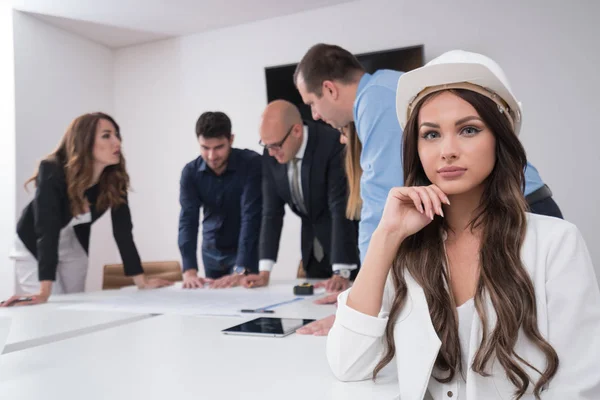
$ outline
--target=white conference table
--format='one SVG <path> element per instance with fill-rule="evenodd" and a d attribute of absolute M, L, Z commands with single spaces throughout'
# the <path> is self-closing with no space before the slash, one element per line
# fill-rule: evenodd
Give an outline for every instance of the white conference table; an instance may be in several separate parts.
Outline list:
<path fill-rule="evenodd" d="M 104 329 L 150 317 L 149 315 L 127 313 L 123 312 L 92 312 L 73 310 L 65 310 L 60 308 L 66 305 L 107 298 L 120 291 L 106 291 L 53 296 L 50 302 L 43 305 L 4 308 L 0 308 L 0 317 L 10 317 L 12 321 L 10 331 L 3 354 L 64 339 L 97 330 Z"/>
<path fill-rule="evenodd" d="M 284 338 L 270 338 L 223 335 L 221 330 L 244 321 L 256 318 L 259 314 L 250 314 L 246 317 L 222 317 L 167 315 L 154 316 L 129 314 L 130 321 L 124 313 L 107 312 L 103 320 L 102 311 L 90 311 L 83 324 L 70 321 L 65 325 L 91 330 L 53 341 L 5 353 L 0 358 L 0 398 L 13 400 L 66 399 L 174 399 L 178 400 L 215 399 L 394 399 L 397 395 L 397 383 L 393 367 L 385 370 L 376 383 L 369 381 L 350 383 L 339 382 L 332 374 L 326 361 L 325 350 L 326 338 L 293 334 Z M 277 307 L 276 313 L 267 316 L 282 317 L 320 318 L 335 312 L 335 306 L 314 305 L 309 299 Z M 67 312 L 61 317 L 64 322 L 81 317 L 72 310 L 62 310 L 55 305 L 66 300 L 68 296 L 57 296 L 47 309 L 47 320 Z M 25 331 L 27 327 L 35 328 L 38 324 L 31 322 L 17 322 L 23 332 L 18 334 L 23 338 L 44 339 L 35 333 Z M 22 309 L 26 314 L 12 318 L 24 321 L 43 315 L 43 306 L 39 306 L 39 312 Z M 110 293 L 86 293 L 77 297 L 82 301 L 95 296 L 109 296 Z M 67 328 L 60 330 L 45 329 L 52 335 L 70 334 Z M 117 323 L 109 328 L 103 326 L 108 323 Z"/>

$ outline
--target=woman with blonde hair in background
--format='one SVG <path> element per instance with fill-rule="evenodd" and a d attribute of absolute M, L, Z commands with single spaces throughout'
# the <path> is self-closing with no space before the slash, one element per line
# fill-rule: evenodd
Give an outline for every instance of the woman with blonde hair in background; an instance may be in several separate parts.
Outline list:
<path fill-rule="evenodd" d="M 362 145 L 357 134 L 354 122 L 351 122 L 345 127 L 341 129 L 340 142 L 346 145 L 345 162 L 345 170 L 348 182 L 348 199 L 346 211 L 347 218 L 356 221 L 360 220 L 360 214 L 363 203 L 360 194 L 360 181 L 362 174 L 362 169 L 360 165 L 360 158 L 362 149 Z"/>

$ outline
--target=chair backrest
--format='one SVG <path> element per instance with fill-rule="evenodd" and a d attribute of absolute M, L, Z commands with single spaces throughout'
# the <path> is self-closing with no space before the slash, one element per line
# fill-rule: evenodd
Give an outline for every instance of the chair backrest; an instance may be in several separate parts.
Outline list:
<path fill-rule="evenodd" d="M 160 278 L 175 282 L 182 280 L 182 273 L 180 263 L 177 261 L 161 261 L 157 262 L 146 262 L 142 263 L 143 268 L 145 273 L 148 278 Z M 126 286 L 134 285 L 133 278 L 125 276 L 123 264 L 110 264 L 103 267 L 103 284 L 102 289 L 117 289 Z"/>

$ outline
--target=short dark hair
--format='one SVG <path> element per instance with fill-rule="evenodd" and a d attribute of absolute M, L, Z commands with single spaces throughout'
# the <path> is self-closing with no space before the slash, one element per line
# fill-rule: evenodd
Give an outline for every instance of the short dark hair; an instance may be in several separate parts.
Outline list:
<path fill-rule="evenodd" d="M 217 138 L 224 137 L 229 140 L 231 137 L 231 121 L 225 113 L 219 111 L 215 112 L 208 111 L 201 114 L 196 123 L 196 135 L 198 139 L 201 135 L 205 138 Z"/>
<path fill-rule="evenodd" d="M 308 51 L 297 66 L 294 75 L 294 82 L 297 86 L 298 75 L 301 74 L 309 93 L 313 93 L 320 97 L 322 96 L 322 83 L 326 80 L 337 80 L 347 84 L 353 82 L 358 72 L 364 72 L 365 70 L 356 57 L 348 51 L 336 45 L 320 43 L 313 46 Z"/>

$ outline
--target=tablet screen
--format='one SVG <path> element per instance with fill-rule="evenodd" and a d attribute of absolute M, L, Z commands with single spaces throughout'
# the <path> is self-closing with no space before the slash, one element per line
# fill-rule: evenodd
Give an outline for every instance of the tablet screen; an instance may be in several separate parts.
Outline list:
<path fill-rule="evenodd" d="M 246 334 L 255 335 L 284 336 L 293 332 L 299 328 L 315 320 L 311 319 L 276 318 L 261 317 L 229 328 L 222 331 L 224 333 Z"/>

